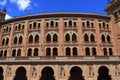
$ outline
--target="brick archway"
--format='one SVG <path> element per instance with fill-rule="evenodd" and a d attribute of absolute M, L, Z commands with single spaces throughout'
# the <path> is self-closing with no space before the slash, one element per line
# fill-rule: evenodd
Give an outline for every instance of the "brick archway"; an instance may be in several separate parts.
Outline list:
<path fill-rule="evenodd" d="M 27 80 L 26 73 L 26 69 L 24 67 L 20 67 L 16 70 L 16 74 L 14 79 L 12 80 Z"/>
<path fill-rule="evenodd" d="M 111 76 L 109 74 L 109 69 L 107 67 L 103 66 L 101 66 L 98 71 L 99 76 L 98 76 L 97 80 L 112 80 Z"/>
<path fill-rule="evenodd" d="M 72 68 L 71 68 L 70 72 L 70 76 L 69 80 L 85 80 L 83 76 L 82 75 L 82 69 L 76 66 Z"/>
<path fill-rule="evenodd" d="M 50 67 L 47 67 L 43 68 L 43 69 L 41 73 L 42 75 L 40 79 L 38 80 L 55 80 L 54 74 L 54 70 Z"/>

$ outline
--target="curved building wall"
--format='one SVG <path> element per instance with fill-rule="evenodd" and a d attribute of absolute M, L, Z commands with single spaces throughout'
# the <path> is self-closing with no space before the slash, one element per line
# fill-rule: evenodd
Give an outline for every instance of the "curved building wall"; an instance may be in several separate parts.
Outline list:
<path fill-rule="evenodd" d="M 61 14 L 56 13 L 58 14 L 48 14 L 36 15 L 26 16 L 4 21 L 1 23 L 2 25 L 0 28 L 1 33 L 0 34 L 0 68 L 0 75 L 3 75 L 4 79 L 5 80 L 18 80 L 19 75 L 22 71 L 24 74 L 22 76 L 24 80 L 37 80 L 44 80 L 48 79 L 44 77 L 49 75 L 52 80 L 73 80 L 74 76 L 74 72 L 78 71 L 79 77 L 83 80 L 100 80 L 105 76 L 101 76 L 101 72 L 108 76 L 105 80 L 110 80 L 110 78 L 114 79 L 115 80 L 119 80 L 120 76 L 120 69 L 119 60 L 120 58 L 116 52 L 114 45 L 114 40 L 112 28 L 112 23 L 110 17 L 108 16 L 93 14 L 75 14 L 77 13 L 69 14 Z M 50 74 L 45 72 L 51 72 L 51 76 Z M 105 70 L 108 73 L 104 73 Z"/>

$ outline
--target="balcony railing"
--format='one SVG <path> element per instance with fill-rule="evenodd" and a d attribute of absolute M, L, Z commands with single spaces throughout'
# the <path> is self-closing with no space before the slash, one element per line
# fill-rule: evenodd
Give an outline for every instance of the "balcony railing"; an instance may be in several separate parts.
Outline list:
<path fill-rule="evenodd" d="M 35 57 L 0 57 L 0 61 L 6 61 L 15 60 L 13 61 L 18 60 L 22 60 L 20 61 L 25 60 L 29 60 L 27 61 L 32 60 L 42 60 L 40 61 L 45 60 L 56 60 L 54 61 L 59 60 L 94 60 L 92 61 L 97 60 L 104 60 L 102 59 L 107 60 L 120 60 L 120 56 L 38 56 L 40 57 L 37 56 Z"/>

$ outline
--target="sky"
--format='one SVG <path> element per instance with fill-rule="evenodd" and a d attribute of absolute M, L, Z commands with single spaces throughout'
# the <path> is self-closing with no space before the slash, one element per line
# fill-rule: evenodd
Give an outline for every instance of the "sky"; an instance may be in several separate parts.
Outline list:
<path fill-rule="evenodd" d="M 107 6 L 108 0 L 0 0 L 0 8 L 1 10 L 5 8 L 6 8 L 7 12 L 7 18 L 9 18 L 17 16 L 23 16 L 29 14 L 37 14 L 49 12 L 86 12 L 95 13 L 102 14 L 106 14 L 106 12 L 104 12 L 105 7 Z"/>

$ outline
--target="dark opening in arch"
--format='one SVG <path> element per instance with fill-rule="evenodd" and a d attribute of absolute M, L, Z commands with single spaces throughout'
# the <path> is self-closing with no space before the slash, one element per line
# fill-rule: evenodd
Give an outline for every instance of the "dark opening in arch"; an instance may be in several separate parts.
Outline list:
<path fill-rule="evenodd" d="M 13 80 L 27 80 L 26 73 L 26 69 L 24 67 L 20 67 L 16 70 L 16 74 Z"/>
<path fill-rule="evenodd" d="M 54 73 L 53 69 L 50 67 L 45 67 L 42 71 L 41 75 L 42 73 L 42 75 L 40 79 L 38 80 L 55 80 Z"/>
<path fill-rule="evenodd" d="M 97 80 L 112 80 L 110 75 L 109 74 L 109 69 L 107 67 L 103 66 L 101 66 L 98 71 L 99 76 L 98 76 Z"/>
<path fill-rule="evenodd" d="M 82 77 L 82 72 L 81 68 L 80 68 L 76 66 L 74 67 L 70 70 L 70 76 L 69 80 L 85 80 L 83 76 Z"/>
<path fill-rule="evenodd" d="M 4 80 L 3 72 L 3 68 L 1 66 L 0 68 L 0 80 Z"/>

